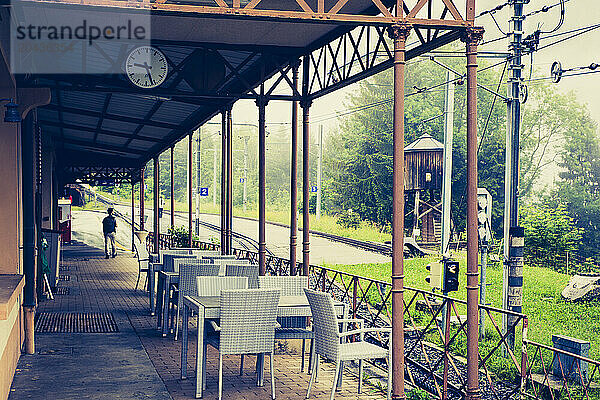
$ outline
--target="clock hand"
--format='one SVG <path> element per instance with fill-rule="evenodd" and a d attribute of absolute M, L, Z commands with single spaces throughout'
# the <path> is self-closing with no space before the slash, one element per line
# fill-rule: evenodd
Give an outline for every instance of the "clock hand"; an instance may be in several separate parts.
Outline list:
<path fill-rule="evenodd" d="M 149 65 L 148 67 L 147 63 L 142 64 L 138 63 L 134 63 L 133 66 L 140 67 L 145 69 L 149 69 Z"/>
<path fill-rule="evenodd" d="M 154 81 L 152 77 L 152 75 L 149 69 L 147 69 L 147 72 L 151 85 L 154 85 Z"/>

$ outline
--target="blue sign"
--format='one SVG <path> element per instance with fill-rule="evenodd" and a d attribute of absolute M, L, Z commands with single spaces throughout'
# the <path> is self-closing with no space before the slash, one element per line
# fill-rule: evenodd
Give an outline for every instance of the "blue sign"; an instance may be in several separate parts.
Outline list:
<path fill-rule="evenodd" d="M 311 192 L 315 193 L 315 192 L 319 191 L 317 189 L 317 186 L 312 186 L 311 188 Z"/>
<path fill-rule="evenodd" d="M 245 179 L 246 178 L 240 178 L 240 183 L 244 183 Z"/>
<path fill-rule="evenodd" d="M 209 188 L 207 187 L 201 187 L 200 190 L 200 196 L 208 196 L 209 194 Z"/>

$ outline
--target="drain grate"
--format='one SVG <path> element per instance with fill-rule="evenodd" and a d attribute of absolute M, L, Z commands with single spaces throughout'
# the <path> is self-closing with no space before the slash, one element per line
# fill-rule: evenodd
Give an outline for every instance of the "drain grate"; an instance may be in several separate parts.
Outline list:
<path fill-rule="evenodd" d="M 55 291 L 54 295 L 70 295 L 71 291 L 69 287 L 57 287 Z"/>
<path fill-rule="evenodd" d="M 112 313 L 49 313 L 43 312 L 36 315 L 35 331 L 39 333 L 111 333 L 118 332 L 118 327 Z"/>
<path fill-rule="evenodd" d="M 71 279 L 70 275 L 59 275 L 59 279 L 57 280 L 62 281 L 70 281 Z"/>

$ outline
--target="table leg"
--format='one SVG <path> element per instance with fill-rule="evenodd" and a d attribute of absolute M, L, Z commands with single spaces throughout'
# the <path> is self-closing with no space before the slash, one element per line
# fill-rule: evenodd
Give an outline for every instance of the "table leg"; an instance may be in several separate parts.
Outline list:
<path fill-rule="evenodd" d="M 259 353 L 261 354 L 257 354 L 257 364 L 258 368 L 257 375 L 257 386 L 261 386 L 260 387 L 264 386 L 264 363 L 265 357 L 264 353 Z"/>
<path fill-rule="evenodd" d="M 187 360 L 188 338 L 189 316 L 190 312 L 189 308 L 185 303 L 183 306 L 182 336 L 181 351 L 181 379 L 187 379 Z"/>
<path fill-rule="evenodd" d="M 163 279 L 163 293 L 164 295 L 162 305 L 163 303 L 162 312 L 162 335 L 163 337 L 167 336 L 169 327 L 169 323 L 168 318 L 170 302 L 170 286 L 171 288 L 170 279 L 170 275 L 165 275 Z"/>
<path fill-rule="evenodd" d="M 150 311 L 150 315 L 153 316 L 155 315 L 155 305 L 154 300 L 155 292 L 154 294 L 155 284 L 155 275 L 154 268 L 152 264 L 150 264 L 149 267 L 148 277 L 149 293 Z"/>
<path fill-rule="evenodd" d="M 159 272 L 158 277 L 157 287 L 156 300 L 156 306 L 155 311 L 157 318 L 157 329 L 161 330 L 162 319 L 163 297 L 164 283 L 162 277 L 162 276 Z"/>
<path fill-rule="evenodd" d="M 202 398 L 203 383 L 204 368 L 204 356 L 203 352 L 204 342 L 204 307 L 200 306 L 198 310 L 198 324 L 197 344 L 196 355 L 196 389 L 195 398 Z"/>

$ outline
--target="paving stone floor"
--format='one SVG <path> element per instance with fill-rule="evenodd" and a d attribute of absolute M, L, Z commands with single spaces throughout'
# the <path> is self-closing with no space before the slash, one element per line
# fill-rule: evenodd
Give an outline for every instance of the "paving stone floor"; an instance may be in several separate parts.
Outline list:
<path fill-rule="evenodd" d="M 148 309 L 148 296 L 141 290 L 134 291 L 137 274 L 137 262 L 130 253 L 120 253 L 116 258 L 106 260 L 101 250 L 81 244 L 63 247 L 61 266 L 65 267 L 59 274 L 71 276 L 69 280 L 60 282 L 58 286 L 71 288 L 69 295 L 57 295 L 54 300 L 42 301 L 37 312 L 111 312 L 119 328 L 119 333 L 74 334 L 56 333 L 41 333 L 37 335 L 38 347 L 36 354 L 31 356 L 23 355 L 20 361 L 9 400 L 17 400 L 29 398 L 40 399 L 190 399 L 194 398 L 195 328 L 191 327 L 188 361 L 188 379 L 180 380 L 180 343 L 171 336 L 163 338 L 157 330 L 155 318 L 150 316 Z M 256 387 L 253 357 L 246 357 L 244 376 L 239 376 L 239 356 L 227 356 L 224 363 L 224 382 L 223 399 L 270 399 L 270 380 L 267 357 L 264 387 Z M 300 356 L 296 354 L 277 354 L 274 359 L 276 392 L 277 399 L 304 399 L 310 376 L 300 370 Z M 371 385 L 364 385 L 362 395 L 357 393 L 358 379 L 346 372 L 342 389 L 336 393 L 336 399 L 382 399 L 386 396 Z M 333 364 L 322 363 L 318 381 L 313 387 L 311 398 L 318 399 L 329 398 L 333 376 Z M 209 347 L 207 363 L 207 389 L 204 399 L 217 399 L 217 352 Z M 49 359 L 47 354 L 59 354 L 61 358 Z M 52 362 L 57 362 L 57 368 L 52 368 Z"/>

